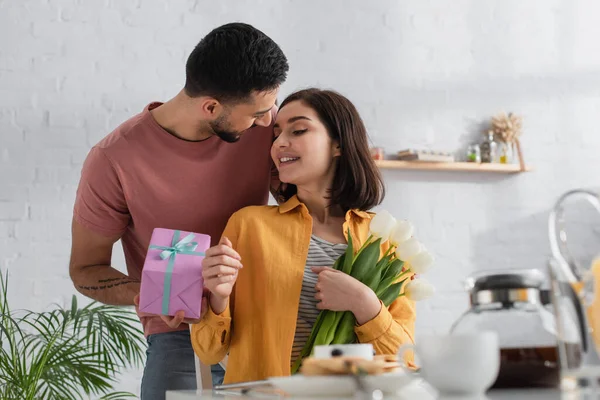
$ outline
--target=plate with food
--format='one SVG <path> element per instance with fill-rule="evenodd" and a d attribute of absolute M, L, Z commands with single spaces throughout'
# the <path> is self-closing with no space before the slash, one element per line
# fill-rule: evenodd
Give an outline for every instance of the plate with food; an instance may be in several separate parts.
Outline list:
<path fill-rule="evenodd" d="M 396 356 L 375 356 L 373 360 L 367 360 L 357 357 L 335 357 L 327 359 L 308 358 L 304 361 L 299 373 L 293 376 L 268 378 L 268 381 L 275 387 L 294 397 L 304 396 L 317 397 L 350 396 L 360 390 L 371 391 L 378 390 L 387 394 L 393 394 L 418 380 L 417 374 L 401 368 Z"/>

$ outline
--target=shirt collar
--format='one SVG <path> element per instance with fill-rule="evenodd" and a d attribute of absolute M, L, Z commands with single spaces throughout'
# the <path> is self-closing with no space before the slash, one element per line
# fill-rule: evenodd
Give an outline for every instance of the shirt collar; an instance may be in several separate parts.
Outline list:
<path fill-rule="evenodd" d="M 302 207 L 307 208 L 298 198 L 296 194 L 287 201 L 279 206 L 279 213 L 284 214 L 290 212 L 298 207 Z M 353 215 L 361 219 L 371 219 L 370 213 L 356 209 L 350 209 L 346 214 L 346 220 L 351 219 Z"/>
<path fill-rule="evenodd" d="M 299 200 L 297 196 L 298 195 L 294 195 L 284 203 L 280 205 L 279 206 L 279 211 L 282 215 L 283 214 L 287 213 L 296 208 L 303 205 Z"/>

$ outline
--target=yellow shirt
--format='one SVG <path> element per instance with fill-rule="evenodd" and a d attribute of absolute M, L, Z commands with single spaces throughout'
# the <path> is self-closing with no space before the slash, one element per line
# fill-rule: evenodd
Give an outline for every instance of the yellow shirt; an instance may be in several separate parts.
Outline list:
<path fill-rule="evenodd" d="M 215 364 L 229 354 L 224 383 L 233 383 L 265 379 L 272 376 L 289 376 L 292 350 L 302 282 L 312 229 L 312 219 L 306 207 L 295 196 L 281 206 L 251 206 L 236 212 L 230 219 L 223 234 L 231 240 L 233 247 L 241 255 L 243 267 L 240 271 L 227 309 L 219 316 L 209 309 L 201 322 L 192 326 L 191 340 L 195 352 L 204 364 Z M 387 308 L 383 304 L 380 312 L 374 319 L 354 329 L 360 343 L 371 343 L 378 354 L 396 354 L 400 346 L 407 343 L 413 343 L 415 315 L 415 304 L 404 296 L 399 298 Z M 363 211 L 351 210 L 345 215 L 344 232 L 350 229 L 356 250 L 360 247 L 369 236 L 369 224 L 372 214 Z M 405 361 L 412 364 L 412 352 L 407 352 Z"/>

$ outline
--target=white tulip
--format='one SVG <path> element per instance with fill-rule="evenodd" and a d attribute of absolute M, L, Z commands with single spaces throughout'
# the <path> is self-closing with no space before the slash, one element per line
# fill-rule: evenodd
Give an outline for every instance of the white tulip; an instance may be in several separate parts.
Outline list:
<path fill-rule="evenodd" d="M 377 213 L 372 219 L 370 223 L 370 230 L 372 235 L 377 238 L 381 238 L 383 242 L 387 241 L 390 235 L 396 224 L 396 220 L 387 210 L 383 210 Z"/>
<path fill-rule="evenodd" d="M 413 224 L 406 220 L 399 220 L 396 224 L 391 234 L 390 239 L 392 245 L 397 246 L 402 243 L 406 241 L 412 237 L 414 230 Z"/>
<path fill-rule="evenodd" d="M 410 259 L 410 263 L 409 261 L 411 271 L 417 274 L 422 274 L 426 272 L 430 269 L 434 262 L 434 258 L 428 251 L 424 250 L 419 253 Z"/>
<path fill-rule="evenodd" d="M 420 253 L 423 249 L 422 244 L 414 238 L 411 238 L 399 244 L 396 249 L 396 254 L 397 258 L 403 261 L 408 262 L 415 256 Z"/>
<path fill-rule="evenodd" d="M 415 301 L 419 301 L 424 300 L 432 296 L 435 292 L 434 286 L 422 279 L 414 279 L 407 284 L 404 292 L 407 297 L 411 300 Z"/>

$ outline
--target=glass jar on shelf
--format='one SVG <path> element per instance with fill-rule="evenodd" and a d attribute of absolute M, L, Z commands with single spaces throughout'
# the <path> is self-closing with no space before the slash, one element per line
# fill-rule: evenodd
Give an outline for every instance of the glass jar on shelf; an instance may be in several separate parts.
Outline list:
<path fill-rule="evenodd" d="M 384 149 L 381 147 L 375 147 L 370 149 L 372 158 L 375 160 L 384 160 L 385 156 Z"/>
<path fill-rule="evenodd" d="M 494 139 L 494 132 L 491 130 L 487 132 L 485 140 L 481 143 L 480 147 L 481 157 L 481 162 L 486 163 L 491 163 L 496 162 L 497 158 L 497 148 L 498 146 Z"/>
<path fill-rule="evenodd" d="M 513 143 L 503 142 L 500 145 L 499 158 L 499 162 L 503 164 L 511 164 L 513 161 Z"/>
<path fill-rule="evenodd" d="M 478 144 L 472 144 L 468 146 L 467 151 L 467 155 L 466 157 L 468 162 L 480 163 L 481 161 L 481 157 L 480 148 Z"/>

